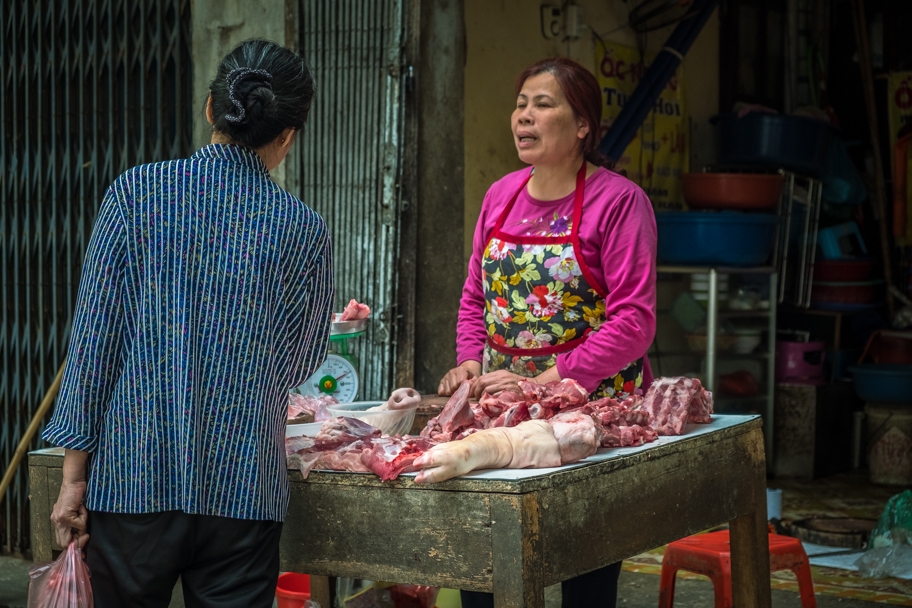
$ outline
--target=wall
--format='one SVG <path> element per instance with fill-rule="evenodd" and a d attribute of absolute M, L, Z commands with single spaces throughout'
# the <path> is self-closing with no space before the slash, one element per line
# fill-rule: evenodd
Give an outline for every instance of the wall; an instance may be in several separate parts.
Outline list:
<path fill-rule="evenodd" d="M 562 55 L 570 57 L 586 66 L 592 66 L 596 39 L 587 28 L 579 40 L 567 43 L 545 39 L 541 32 L 540 3 L 526 0 L 465 0 L 466 39 L 465 102 L 465 209 L 464 260 L 467 265 L 474 228 L 484 195 L 490 185 L 505 174 L 524 166 L 518 161 L 510 130 L 510 118 L 515 102 L 514 85 L 516 76 L 527 66 L 544 57 Z M 691 167 L 697 169 L 714 158 L 714 143 L 707 119 L 717 112 L 718 88 L 718 10 L 704 28 L 685 58 L 684 67 L 685 88 L 692 125 Z M 629 27 L 621 27 L 626 23 L 629 4 L 619 0 L 579 0 L 575 3 L 582 8 L 585 24 L 606 40 L 636 47 L 635 35 Z M 670 26 L 647 34 L 647 51 L 658 52 L 674 28 Z"/>

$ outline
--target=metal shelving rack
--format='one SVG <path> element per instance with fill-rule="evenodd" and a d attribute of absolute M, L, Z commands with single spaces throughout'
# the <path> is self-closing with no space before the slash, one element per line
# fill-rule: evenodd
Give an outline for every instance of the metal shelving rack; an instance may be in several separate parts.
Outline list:
<path fill-rule="evenodd" d="M 774 379 L 775 361 L 776 311 L 777 310 L 779 278 L 777 266 L 742 267 L 672 266 L 659 265 L 656 269 L 658 273 L 683 274 L 706 273 L 709 279 L 707 310 L 707 346 L 705 355 L 706 367 L 706 388 L 712 392 L 716 386 L 717 349 L 716 344 L 720 317 L 733 318 L 752 318 L 767 317 L 768 340 L 766 352 L 724 356 L 748 359 L 766 359 L 766 392 L 759 397 L 724 399 L 715 399 L 718 404 L 750 401 L 754 402 L 758 399 L 765 399 L 765 409 L 763 416 L 765 449 L 767 454 L 772 454 L 772 446 L 775 384 Z M 719 311 L 718 276 L 720 274 L 769 274 L 770 288 L 770 310 L 742 311 Z"/>

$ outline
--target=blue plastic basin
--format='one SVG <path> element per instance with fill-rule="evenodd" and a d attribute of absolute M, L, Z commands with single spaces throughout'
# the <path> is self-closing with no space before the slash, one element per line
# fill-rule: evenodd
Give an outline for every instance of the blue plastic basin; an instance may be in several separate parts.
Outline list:
<path fill-rule="evenodd" d="M 752 112 L 740 118 L 735 114 L 726 114 L 714 117 L 713 121 L 718 125 L 720 133 L 720 161 L 725 164 L 758 165 L 784 167 L 805 175 L 821 176 L 826 166 L 829 148 L 836 132 L 833 127 L 827 123 L 806 117 Z"/>
<path fill-rule="evenodd" d="M 742 266 L 762 265 L 767 262 L 774 248 L 778 216 L 764 214 L 731 212 L 711 213 L 689 212 L 661 212 L 656 214 L 658 235 L 657 258 L 660 263 L 679 264 Z"/>
<path fill-rule="evenodd" d="M 851 365 L 847 368 L 853 374 L 856 393 L 862 399 L 869 402 L 884 403 L 912 403 L 912 364 L 872 364 Z"/>

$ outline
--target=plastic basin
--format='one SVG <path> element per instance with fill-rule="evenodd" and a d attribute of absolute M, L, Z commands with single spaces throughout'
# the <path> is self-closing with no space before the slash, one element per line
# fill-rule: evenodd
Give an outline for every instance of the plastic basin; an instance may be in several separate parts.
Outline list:
<path fill-rule="evenodd" d="M 776 228 L 779 220 L 776 215 L 734 212 L 730 211 L 714 213 L 661 212 L 656 214 L 658 237 L 657 257 L 660 263 L 681 264 L 741 266 L 762 265 L 768 261 L 775 245 Z"/>
<path fill-rule="evenodd" d="M 880 279 L 875 281 L 834 282 L 814 281 L 812 285 L 811 302 L 821 302 L 847 304 L 867 304 L 873 302 L 877 297 L 883 283 Z"/>
<path fill-rule="evenodd" d="M 824 282 L 846 282 L 865 281 L 869 277 L 874 263 L 873 259 L 867 258 L 861 258 L 857 259 L 835 260 L 819 260 L 814 262 L 814 280 Z"/>
<path fill-rule="evenodd" d="M 762 330 L 758 329 L 740 329 L 733 332 L 735 339 L 731 348 L 732 352 L 740 354 L 748 354 L 752 352 L 759 346 L 762 341 Z"/>
<path fill-rule="evenodd" d="M 781 196 L 784 176 L 777 174 L 715 173 L 690 173 L 681 175 L 684 196 L 688 206 L 695 209 L 742 210 L 770 210 L 776 208 Z"/>
<path fill-rule="evenodd" d="M 873 363 L 889 363 L 912 364 L 912 331 L 879 330 L 872 333 L 864 354 L 869 355 Z"/>
<path fill-rule="evenodd" d="M 278 578 L 276 593 L 276 601 L 278 608 L 303 608 L 305 604 L 311 598 L 309 575 L 297 573 L 290 572 L 280 574 Z"/>
<path fill-rule="evenodd" d="M 332 417 L 345 417 L 356 418 L 381 430 L 384 434 L 393 435 L 406 435 L 411 428 L 417 409 L 417 405 L 409 409 L 368 412 L 363 410 L 382 405 L 385 401 L 362 401 L 343 404 L 338 404 L 326 407 L 328 412 Z"/>
<path fill-rule="evenodd" d="M 320 430 L 324 422 L 312 422 L 314 423 L 291 424 L 286 426 L 285 438 L 303 436 L 314 437 Z"/>
<path fill-rule="evenodd" d="M 828 123 L 804 117 L 753 112 L 740 118 L 735 114 L 725 114 L 713 118 L 719 129 L 720 161 L 725 164 L 761 165 L 787 168 L 802 174 L 818 177 L 824 173 L 827 163 L 829 149 L 835 134 L 835 129 Z"/>
<path fill-rule="evenodd" d="M 854 377 L 855 390 L 858 396 L 865 401 L 879 403 L 912 403 L 912 364 L 860 364 L 847 367 Z"/>

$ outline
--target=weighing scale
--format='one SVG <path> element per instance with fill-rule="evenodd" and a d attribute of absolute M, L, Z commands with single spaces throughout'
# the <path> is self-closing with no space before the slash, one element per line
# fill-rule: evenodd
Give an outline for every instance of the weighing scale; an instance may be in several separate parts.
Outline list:
<path fill-rule="evenodd" d="M 358 364 L 357 358 L 347 350 L 347 340 L 363 335 L 370 319 L 346 321 L 336 321 L 342 313 L 335 313 L 330 335 L 330 351 L 325 361 L 305 383 L 296 389 L 299 393 L 316 397 L 331 395 L 341 403 L 350 403 L 355 401 L 359 389 Z"/>

